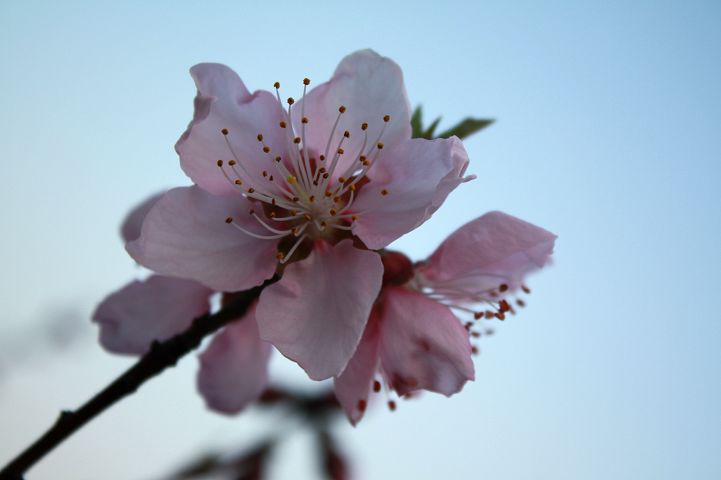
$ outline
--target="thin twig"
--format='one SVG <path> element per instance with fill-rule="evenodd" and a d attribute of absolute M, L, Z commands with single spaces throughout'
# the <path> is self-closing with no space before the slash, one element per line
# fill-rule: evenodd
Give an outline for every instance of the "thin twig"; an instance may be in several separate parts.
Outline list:
<path fill-rule="evenodd" d="M 262 285 L 234 295 L 233 302 L 214 314 L 207 314 L 195 319 L 188 329 L 163 342 L 155 341 L 148 352 L 123 374 L 78 409 L 74 411 L 62 411 L 56 422 L 37 440 L 5 467 L 0 473 L 0 480 L 21 480 L 26 471 L 86 423 L 121 399 L 133 393 L 145 382 L 167 368 L 175 365 L 180 358 L 198 347 L 203 338 L 242 316 L 265 287 L 277 281 L 277 277 L 273 277 Z"/>

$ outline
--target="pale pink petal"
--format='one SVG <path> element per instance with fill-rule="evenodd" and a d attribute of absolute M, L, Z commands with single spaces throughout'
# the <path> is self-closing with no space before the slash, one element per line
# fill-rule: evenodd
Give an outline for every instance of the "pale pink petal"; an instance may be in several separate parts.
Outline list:
<path fill-rule="evenodd" d="M 361 420 L 368 404 L 368 397 L 378 365 L 379 326 L 377 316 L 374 309 L 372 312 L 362 338 L 355 352 L 341 375 L 335 378 L 334 383 L 335 394 L 350 421 L 354 426 Z"/>
<path fill-rule="evenodd" d="M 132 241 L 136 239 L 140 236 L 141 228 L 143 222 L 147 214 L 159 199 L 163 196 L 164 192 L 161 192 L 151 196 L 132 209 L 128 214 L 121 225 L 121 237 L 126 242 Z"/>
<path fill-rule="evenodd" d="M 502 212 L 490 212 L 462 226 L 448 237 L 419 269 L 423 276 L 431 283 L 442 283 L 473 292 L 480 292 L 495 288 L 504 283 L 512 288 L 518 286 L 524 275 L 533 270 L 544 266 L 552 253 L 556 236 L 550 232 Z"/>
<path fill-rule="evenodd" d="M 153 340 L 163 341 L 184 330 L 190 325 L 193 319 L 206 313 L 209 308 L 209 296 L 214 292 L 196 282 L 189 280 L 154 275 L 143 281 L 134 281 L 105 298 L 96 309 L 91 319 L 100 326 L 100 342 L 104 348 L 114 353 L 145 354 Z"/>
<path fill-rule="evenodd" d="M 390 385 L 400 396 L 415 390 L 422 389 L 437 392 L 449 396 L 461 390 L 466 381 L 474 379 L 474 369 L 471 357 L 471 347 L 468 333 L 448 307 L 432 300 L 419 293 L 409 291 L 401 287 L 391 287 L 386 290 L 382 298 L 380 356 L 383 370 Z"/>
<path fill-rule="evenodd" d="M 271 352 L 271 345 L 259 338 L 257 323 L 255 317 L 255 305 L 242 318 L 226 326 L 224 330 L 214 337 L 207 349 L 199 356 L 200 368 L 197 378 L 197 385 L 209 408 L 223 413 L 232 414 L 239 412 L 259 397 L 268 383 L 268 364 Z"/>
<path fill-rule="evenodd" d="M 331 142 L 331 152 L 335 151 L 346 129 L 351 135 L 342 145 L 346 153 L 341 157 L 340 168 L 336 170 L 336 176 L 343 175 L 343 169 L 359 154 L 364 136 L 360 128 L 362 123 L 368 123 L 368 150 L 378 138 L 384 125 L 383 117 L 388 114 L 390 118 L 381 140 L 386 146 L 391 147 L 411 138 L 410 116 L 411 110 L 404 85 L 402 71 L 395 62 L 370 50 L 362 50 L 345 57 L 340 63 L 331 79 L 310 91 L 305 99 L 305 115 L 309 120 L 306 130 L 307 143 L 318 155 L 324 152 L 334 123 L 339 113 L 338 109 L 342 105 L 346 107 L 346 111 L 342 116 Z M 299 120 L 303 102 L 295 109 L 299 113 L 294 120 Z"/>
<path fill-rule="evenodd" d="M 378 164 L 372 166 L 369 175 L 371 181 L 360 189 L 351 210 L 357 213 L 358 219 L 353 224 L 353 231 L 370 249 L 378 249 L 384 247 L 401 236 L 423 224 L 443 202 L 449 193 L 469 177 L 462 177 L 469 161 L 460 139 L 453 137 L 449 139 L 438 139 L 434 140 L 414 139 L 403 143 L 386 153 L 385 149 L 378 160 Z"/>
<path fill-rule="evenodd" d="M 289 143 L 285 131 L 278 126 L 283 117 L 283 109 L 272 93 L 265 91 L 257 91 L 250 95 L 237 74 L 227 67 L 219 64 L 201 64 L 190 69 L 198 90 L 196 99 L 194 118 L 176 144 L 176 150 L 180 156 L 181 166 L 185 172 L 197 185 L 212 193 L 225 194 L 237 191 L 237 187 L 227 180 L 217 164 L 218 160 L 224 160 L 224 167 L 233 181 L 238 177 L 227 166 L 227 162 L 234 159 L 246 168 L 235 167 L 243 174 L 244 188 L 253 187 L 257 189 L 262 182 L 268 182 L 262 175 L 263 170 L 273 171 L 272 158 L 262 151 L 263 145 L 257 139 L 257 134 L 262 134 L 265 143 L 272 149 L 273 155 L 285 155 L 285 148 Z M 223 135 L 222 129 L 228 129 L 227 137 Z M 232 152 L 226 141 L 230 143 Z"/>
<path fill-rule="evenodd" d="M 333 246 L 321 241 L 317 242 L 309 257 L 301 261 L 288 265 L 280 281 L 265 289 L 261 295 L 257 313 L 261 337 L 275 345 L 282 354 L 296 362 L 315 380 L 329 378 L 342 372 L 359 343 L 373 303 L 380 289 L 383 271 L 382 263 L 378 254 L 370 251 L 356 249 L 350 240 L 345 240 Z"/>
<path fill-rule="evenodd" d="M 196 186 L 176 188 L 166 193 L 147 214 L 139 239 L 127 244 L 126 248 L 132 257 L 141 264 L 161 274 L 194 279 L 216 290 L 225 291 L 238 291 L 258 285 L 273 275 L 277 263 L 275 255 L 277 240 L 258 239 L 240 231 L 224 221 L 231 216 L 235 222 L 247 230 L 267 234 L 248 212 L 253 204 L 240 195 L 220 196 L 210 194 Z"/>

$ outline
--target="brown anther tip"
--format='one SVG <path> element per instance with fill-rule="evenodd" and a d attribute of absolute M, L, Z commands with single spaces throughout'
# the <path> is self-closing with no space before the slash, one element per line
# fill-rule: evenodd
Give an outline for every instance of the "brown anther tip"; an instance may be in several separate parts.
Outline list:
<path fill-rule="evenodd" d="M 263 139 L 263 135 L 262 134 L 258 134 L 256 138 L 260 143 Z"/>
<path fill-rule="evenodd" d="M 357 191 L 356 190 L 356 185 L 354 184 L 352 185 L 350 185 L 349 190 L 353 192 Z"/>
<path fill-rule="evenodd" d="M 362 162 L 367 160 L 367 157 L 364 155 L 360 155 L 359 158 L 360 161 Z"/>
<path fill-rule="evenodd" d="M 384 144 L 381 142 L 380 141 L 377 145 L 377 147 L 379 150 L 384 148 Z"/>
<path fill-rule="evenodd" d="M 325 194 L 326 197 L 331 197 L 332 195 L 332 193 L 328 191 L 326 191 Z"/>
<path fill-rule="evenodd" d="M 273 159 L 277 162 L 280 162 L 281 160 L 281 156 L 277 156 Z"/>
<path fill-rule="evenodd" d="M 474 312 L 473 317 L 474 315 L 474 319 L 478 320 L 479 319 L 482 317 L 483 317 L 484 313 L 482 312 Z"/>
<path fill-rule="evenodd" d="M 236 164 L 237 162 L 235 160 L 231 160 L 227 163 L 231 166 L 237 165 Z"/>
<path fill-rule="evenodd" d="M 279 82 L 275 82 L 274 84 L 274 88 L 277 89 L 281 88 L 280 87 L 280 83 Z"/>
<path fill-rule="evenodd" d="M 324 161 L 325 159 L 325 157 L 322 153 L 319 157 L 320 161 Z"/>
<path fill-rule="evenodd" d="M 225 223 L 228 224 L 232 223 L 233 222 L 233 218 L 232 217 L 228 217 L 225 219 Z"/>
<path fill-rule="evenodd" d="M 337 214 L 337 210 L 331 208 L 329 211 L 329 214 L 333 216 Z"/>
<path fill-rule="evenodd" d="M 383 120 L 385 122 L 389 122 L 390 120 L 390 115 L 384 115 Z"/>
<path fill-rule="evenodd" d="M 365 122 L 361 124 L 361 130 L 366 131 L 368 127 L 368 123 L 365 123 Z"/>
<path fill-rule="evenodd" d="M 499 291 L 502 292 L 506 292 L 509 288 L 507 284 L 501 284 L 499 287 Z"/>
<path fill-rule="evenodd" d="M 344 152 L 345 151 L 341 148 L 338 148 L 337 151 L 338 154 L 342 155 Z"/>
<path fill-rule="evenodd" d="M 265 171 L 262 171 L 262 175 L 263 177 L 267 177 L 268 175 L 267 171 L 263 170 Z"/>
<path fill-rule="evenodd" d="M 252 193 L 251 194 L 255 192 L 255 189 L 251 187 L 251 188 L 248 189 L 248 193 Z"/>
<path fill-rule="evenodd" d="M 389 191 L 386 189 L 382 189 L 380 193 L 384 196 L 388 195 Z"/>
<path fill-rule="evenodd" d="M 527 286 L 523 285 L 521 286 L 523 287 L 521 287 L 524 293 L 529 294 L 531 293 L 531 291 Z"/>
<path fill-rule="evenodd" d="M 397 407 L 396 402 L 392 400 L 391 400 L 387 402 L 388 406 L 388 407 L 391 412 L 395 411 Z"/>
<path fill-rule="evenodd" d="M 223 165 L 223 160 L 217 160 L 216 164 L 218 167 L 222 167 Z"/>
<path fill-rule="evenodd" d="M 495 316 L 494 312 L 488 310 L 484 312 L 484 318 L 488 320 L 489 320 L 495 317 Z"/>
<path fill-rule="evenodd" d="M 307 86 L 308 85 L 310 84 L 310 79 L 306 77 L 306 78 L 303 79 L 303 84 Z"/>
<path fill-rule="evenodd" d="M 242 185 L 242 181 L 239 179 L 237 179 L 234 181 L 235 185 Z"/>
<path fill-rule="evenodd" d="M 294 144 L 300 144 L 301 140 L 301 138 L 299 137 L 295 137 L 293 141 Z"/>
<path fill-rule="evenodd" d="M 315 199 L 315 196 L 313 195 L 312 194 L 309 198 L 309 203 L 313 203 Z"/>
<path fill-rule="evenodd" d="M 382 387 L 381 383 L 379 381 L 375 380 L 373 383 L 373 391 L 377 393 L 381 391 L 381 387 Z"/>
<path fill-rule="evenodd" d="M 520 307 L 522 308 L 526 306 L 526 303 L 521 299 L 516 299 L 516 304 Z"/>
<path fill-rule="evenodd" d="M 279 260 L 283 260 L 283 259 L 285 256 L 283 252 L 279 251 L 277 251 L 276 254 L 276 259 Z"/>
<path fill-rule="evenodd" d="M 496 311 L 495 316 L 498 320 L 505 320 L 505 314 L 502 312 L 497 312 Z"/>
<path fill-rule="evenodd" d="M 475 338 L 479 338 L 481 336 L 480 332 L 474 331 L 472 331 L 471 334 L 472 337 Z"/>
<path fill-rule="evenodd" d="M 221 132 L 223 135 L 228 135 L 229 132 L 227 128 L 223 128 L 222 127 Z"/>
<path fill-rule="evenodd" d="M 367 405 L 367 401 L 363 399 L 362 399 L 358 401 L 357 407 L 359 411 L 364 412 L 366 409 Z"/>
<path fill-rule="evenodd" d="M 322 175 L 324 179 L 327 179 L 329 177 L 329 173 L 325 172 L 327 173 L 325 173 Z"/>
<path fill-rule="evenodd" d="M 499 303 L 499 305 L 501 312 L 506 312 L 511 310 L 511 308 L 509 304 L 506 300 L 501 300 Z"/>
<path fill-rule="evenodd" d="M 251 216 L 255 214 L 254 208 L 253 210 L 252 208 L 248 210 L 248 214 L 251 215 Z"/>
<path fill-rule="evenodd" d="M 471 348 L 471 352 L 473 355 L 477 355 L 479 352 L 478 348 L 476 346 L 472 346 Z"/>
<path fill-rule="evenodd" d="M 301 122 L 303 124 L 307 124 L 309 123 L 309 119 L 306 117 L 302 117 Z"/>
<path fill-rule="evenodd" d="M 352 222 L 356 221 L 358 217 L 356 215 L 352 215 L 351 218 L 351 222 Z"/>
<path fill-rule="evenodd" d="M 280 121 L 279 124 L 280 128 L 286 128 L 287 125 L 285 121 Z"/>
<path fill-rule="evenodd" d="M 341 176 L 341 177 L 338 178 L 338 180 L 340 183 L 344 183 L 346 182 L 346 178 Z"/>
<path fill-rule="evenodd" d="M 350 136 L 350 132 L 347 130 L 345 130 L 343 135 L 345 138 L 349 138 Z"/>
<path fill-rule="evenodd" d="M 263 149 L 262 149 L 264 153 L 268 153 L 272 150 L 267 146 L 264 146 Z"/>
<path fill-rule="evenodd" d="M 292 98 L 294 97 L 288 97 L 287 102 L 289 105 L 293 105 L 295 102 L 296 101 Z"/>
<path fill-rule="evenodd" d="M 345 112 L 346 111 L 346 107 L 342 105 L 341 105 L 338 110 L 341 114 Z"/>

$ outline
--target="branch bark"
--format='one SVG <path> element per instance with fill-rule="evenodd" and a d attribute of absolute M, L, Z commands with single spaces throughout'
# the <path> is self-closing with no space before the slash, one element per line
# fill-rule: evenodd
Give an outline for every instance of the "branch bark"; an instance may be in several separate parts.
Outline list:
<path fill-rule="evenodd" d="M 62 411 L 55 423 L 37 440 L 0 471 L 0 480 L 21 480 L 26 471 L 81 427 L 121 399 L 133 393 L 144 383 L 169 367 L 174 366 L 180 358 L 198 347 L 203 338 L 242 316 L 265 287 L 277 281 L 278 277 L 273 277 L 260 286 L 235 294 L 233 302 L 214 314 L 207 314 L 195 319 L 188 329 L 163 342 L 155 341 L 148 352 L 119 377 L 75 411 Z"/>

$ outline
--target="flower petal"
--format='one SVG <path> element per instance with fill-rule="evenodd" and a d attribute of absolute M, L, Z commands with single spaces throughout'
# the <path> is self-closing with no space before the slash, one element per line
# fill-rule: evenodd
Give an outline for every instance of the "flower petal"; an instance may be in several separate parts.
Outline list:
<path fill-rule="evenodd" d="M 271 149 L 273 155 L 284 155 L 288 144 L 286 131 L 278 126 L 283 117 L 283 110 L 274 95 L 266 91 L 257 91 L 250 95 L 237 74 L 227 67 L 219 64 L 200 64 L 190 69 L 198 90 L 196 98 L 194 118 L 176 144 L 176 150 L 180 157 L 181 166 L 187 175 L 198 185 L 211 193 L 222 194 L 237 192 L 237 187 L 227 180 L 217 164 L 218 160 L 224 160 L 224 168 L 233 181 L 238 177 L 233 170 L 228 168 L 227 161 L 235 160 L 245 168 L 236 168 L 243 176 L 244 187 L 258 187 L 263 181 L 267 182 L 262 175 L 262 170 L 275 171 L 271 157 L 262 151 L 263 145 L 256 138 L 258 134 L 263 134 L 263 140 Z M 221 129 L 228 129 L 228 134 L 224 135 Z"/>
<path fill-rule="evenodd" d="M 238 413 L 262 394 L 268 382 L 268 364 L 272 348 L 270 344 L 260 339 L 255 314 L 255 306 L 252 306 L 244 317 L 226 326 L 224 330 L 214 337 L 207 349 L 199 356 L 200 366 L 197 378 L 198 389 L 209 408 L 223 413 L 232 414 Z"/>
<path fill-rule="evenodd" d="M 132 209 L 128 214 L 121 225 L 121 237 L 126 242 L 132 241 L 136 239 L 140 236 L 141 228 L 143 222 L 147 214 L 159 199 L 163 196 L 164 192 L 161 192 L 151 196 Z"/>
<path fill-rule="evenodd" d="M 114 353 L 144 354 L 154 340 L 163 341 L 184 330 L 190 325 L 193 319 L 206 313 L 209 308 L 209 296 L 214 292 L 196 282 L 189 280 L 154 275 L 143 281 L 134 281 L 105 298 L 96 309 L 91 319 L 100 326 L 100 342 L 104 348 Z"/>
<path fill-rule="evenodd" d="M 488 213 L 462 226 L 448 237 L 419 269 L 420 273 L 430 282 L 452 282 L 454 287 L 472 292 L 480 292 L 497 288 L 502 282 L 512 288 L 517 287 L 528 272 L 543 267 L 552 253 L 556 236 L 545 230 L 512 216 L 497 211 Z"/>
<path fill-rule="evenodd" d="M 432 300 L 419 293 L 412 292 L 401 287 L 391 287 L 386 290 L 382 300 L 380 355 L 383 370 L 391 387 L 400 395 L 421 389 L 437 392 L 449 396 L 461 390 L 466 381 L 474 379 L 474 369 L 471 357 L 471 347 L 468 333 L 448 307 Z"/>
<path fill-rule="evenodd" d="M 319 380 L 335 376 L 342 372 L 359 343 L 372 306 L 380 290 L 383 270 L 382 263 L 378 254 L 370 251 L 356 249 L 350 240 L 345 240 L 333 246 L 318 241 L 309 257 L 301 261 L 288 265 L 280 281 L 264 290 L 260 298 L 257 314 L 261 338 L 272 343 L 284 355 L 299 364 L 313 380 Z"/>
<path fill-rule="evenodd" d="M 368 397 L 378 364 L 379 329 L 378 318 L 374 311 L 372 311 L 362 338 L 353 356 L 348 363 L 342 374 L 335 378 L 334 383 L 335 395 L 343 408 L 350 422 L 355 425 L 360 421 L 366 409 L 368 402 Z"/>
<path fill-rule="evenodd" d="M 353 224 L 353 231 L 370 249 L 378 249 L 384 247 L 404 234 L 416 228 L 426 221 L 439 207 L 451 191 L 464 181 L 473 177 L 462 178 L 468 163 L 467 155 L 460 140 L 455 137 L 448 139 L 437 139 L 433 140 L 415 139 L 403 143 L 387 153 L 382 153 L 378 160 L 378 165 L 373 165 L 369 173 L 371 181 L 361 188 L 351 210 L 357 212 L 358 218 Z"/>
<path fill-rule="evenodd" d="M 362 50 L 345 57 L 340 63 L 331 79 L 310 91 L 296 109 L 300 113 L 305 103 L 305 116 L 309 118 L 309 123 L 306 129 L 306 138 L 309 146 L 319 154 L 324 152 L 334 123 L 339 113 L 339 107 L 343 105 L 348 109 L 342 116 L 330 143 L 331 152 L 335 151 L 346 129 L 350 132 L 350 138 L 344 140 L 343 146 L 345 153 L 341 158 L 335 177 L 343 175 L 343 171 L 360 152 L 364 136 L 360 128 L 362 123 L 368 123 L 367 133 L 369 141 L 366 151 L 376 141 L 384 126 L 383 116 L 390 115 L 390 120 L 386 125 L 381 141 L 389 148 L 411 138 L 410 116 L 411 109 L 403 81 L 403 75 L 399 66 L 389 58 L 383 57 L 371 50 Z M 299 115 L 293 120 L 298 120 Z"/>
<path fill-rule="evenodd" d="M 125 246 L 132 257 L 141 264 L 161 274 L 194 279 L 216 290 L 225 291 L 237 291 L 258 285 L 274 274 L 276 263 L 275 255 L 277 240 L 261 240 L 248 235 L 225 223 L 225 219 L 230 216 L 237 224 L 250 231 L 261 232 L 261 228 L 248 212 L 252 204 L 241 195 L 225 196 L 212 195 L 195 186 L 172 189 L 161 198 L 147 215 L 139 238 Z"/>

